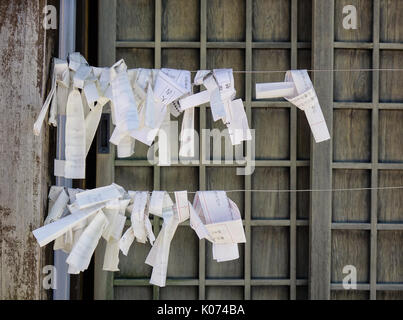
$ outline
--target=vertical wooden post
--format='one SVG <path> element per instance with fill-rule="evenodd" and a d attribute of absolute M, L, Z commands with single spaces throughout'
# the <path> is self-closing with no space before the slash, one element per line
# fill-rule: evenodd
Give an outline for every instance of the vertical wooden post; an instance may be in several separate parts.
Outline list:
<path fill-rule="evenodd" d="M 332 196 L 331 192 L 311 192 L 310 211 L 309 268 L 309 299 L 330 299 L 330 291 L 331 215 L 331 206 Z M 334 9 L 334 0 L 313 0 L 312 14 L 313 18 L 312 41 L 312 55 L 313 59 L 312 64 L 314 70 L 329 69 L 333 69 Z M 312 137 L 311 140 L 311 164 L 310 168 L 311 176 L 311 189 L 331 189 L 332 185 L 332 140 L 327 141 L 316 144 Z M 330 133 L 332 133 L 333 111 L 333 72 L 314 72 L 314 86 L 318 96 Z"/>
<path fill-rule="evenodd" d="M 101 0 L 99 3 L 99 21 L 108 21 L 111 23 L 100 23 L 98 32 L 99 46 L 99 55 L 98 60 L 100 66 L 111 66 L 115 61 L 116 20 L 116 0 Z M 105 249 L 105 241 L 101 240 L 95 252 L 94 290 L 94 299 L 113 299 L 113 273 L 102 270 L 103 261 Z M 114 181 L 114 166 L 115 148 L 111 143 L 109 153 L 102 153 L 97 152 L 96 186 L 98 187 L 110 184 Z M 108 129 L 112 130 L 111 124 Z"/>

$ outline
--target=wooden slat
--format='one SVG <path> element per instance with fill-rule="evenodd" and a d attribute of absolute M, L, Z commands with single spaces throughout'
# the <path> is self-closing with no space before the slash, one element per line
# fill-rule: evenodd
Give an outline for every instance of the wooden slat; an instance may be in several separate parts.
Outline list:
<path fill-rule="evenodd" d="M 99 45 L 98 56 L 98 61 L 100 66 L 111 66 L 115 61 L 115 51 L 114 47 L 116 34 L 116 0 L 101 0 L 99 3 L 99 22 L 98 41 Z M 102 239 L 95 252 L 94 290 L 94 299 L 113 299 L 113 273 L 102 270 L 105 249 L 106 245 Z M 97 187 L 108 185 L 114 182 L 114 159 L 115 149 L 114 145 L 110 144 L 110 149 L 108 154 L 103 154 L 97 153 L 96 184 Z M 112 132 L 112 124 L 110 127 L 110 135 Z"/>
<path fill-rule="evenodd" d="M 372 100 L 373 104 L 372 115 L 372 140 L 371 157 L 373 166 L 371 172 L 371 187 L 378 187 L 378 170 L 377 166 L 378 162 L 378 128 L 379 120 L 378 122 L 379 114 L 378 106 L 379 100 L 379 72 L 375 70 L 372 74 Z M 378 207 L 377 200 L 378 194 L 377 190 L 371 190 L 371 223 L 370 258 L 370 300 L 376 300 L 377 264 L 377 233 Z M 379 43 L 380 21 L 380 0 L 374 0 L 373 5 L 373 39 L 372 64 L 374 69 L 378 69 L 380 65 L 379 56 Z"/>
<path fill-rule="evenodd" d="M 309 299 L 330 299 L 330 270 L 331 230 L 331 193 L 326 194 L 318 193 L 311 193 L 310 222 L 310 242 Z M 312 43 L 313 69 L 331 69 L 333 66 L 333 46 L 334 0 L 327 1 L 313 0 L 313 26 Z M 332 154 L 332 140 L 330 140 L 316 144 L 312 138 L 311 149 L 311 185 L 313 189 L 330 189 L 332 185 L 332 174 L 331 170 Z M 332 133 L 333 79 L 333 74 L 329 72 L 314 73 L 314 84 L 330 133 Z"/>
<path fill-rule="evenodd" d="M 244 300 L 251 300 L 251 223 L 251 192 L 244 192 L 245 218 L 245 230 L 246 240 L 244 258 L 244 277 L 245 281 L 244 286 Z M 253 11 L 252 0 L 246 0 L 246 42 L 245 65 L 245 70 L 249 71 L 252 70 L 252 21 Z M 252 78 L 250 73 L 245 74 L 245 90 L 246 112 L 249 126 L 250 126 L 252 113 L 251 109 L 252 91 Z M 244 179 L 245 189 L 251 189 L 251 175 L 245 175 L 245 181 Z"/>

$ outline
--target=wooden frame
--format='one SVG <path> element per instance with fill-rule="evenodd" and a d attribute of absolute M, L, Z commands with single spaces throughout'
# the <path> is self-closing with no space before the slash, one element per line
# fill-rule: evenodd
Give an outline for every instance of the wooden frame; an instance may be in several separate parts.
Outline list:
<path fill-rule="evenodd" d="M 369 281 L 358 283 L 358 291 L 368 291 L 370 299 L 375 299 L 378 291 L 394 291 L 403 289 L 403 283 L 380 283 L 377 278 L 379 255 L 377 251 L 379 245 L 378 232 L 397 232 L 403 230 L 401 221 L 378 221 L 379 207 L 379 191 L 373 189 L 370 193 L 370 217 L 368 221 L 336 220 L 335 194 L 312 192 L 306 202 L 308 209 L 300 205 L 300 193 L 290 192 L 287 217 L 255 218 L 259 213 L 254 207 L 254 195 L 246 191 L 242 198 L 244 213 L 243 219 L 247 241 L 244 247 L 242 278 L 216 278 L 208 276 L 209 271 L 206 267 L 207 243 L 203 240 L 199 242 L 197 276 L 188 278 L 167 278 L 167 286 L 197 287 L 197 299 L 209 299 L 209 287 L 242 287 L 243 299 L 255 299 L 254 287 L 278 289 L 284 287 L 288 289 L 272 296 L 293 299 L 304 298 L 305 288 L 309 286 L 309 299 L 344 298 L 336 293 L 343 289 L 341 282 L 333 279 L 334 271 L 334 257 L 338 257 L 349 238 L 342 233 L 356 230 L 369 233 Z M 373 0 L 372 41 L 350 40 L 341 40 L 334 36 L 338 26 L 334 20 L 337 7 L 343 0 L 312 0 L 312 60 L 309 66 L 300 61 L 302 55 L 310 54 L 311 40 L 299 35 L 300 9 L 305 7 L 309 1 L 288 0 L 290 13 L 289 40 L 255 39 L 254 10 L 254 0 L 245 0 L 245 26 L 243 40 L 219 41 L 209 38 L 208 31 L 209 0 L 200 0 L 199 5 L 200 30 L 196 40 L 164 40 L 162 15 L 164 10 L 162 0 L 155 0 L 153 4 L 154 10 L 152 38 L 145 40 L 121 39 L 117 38 L 116 16 L 117 0 L 101 0 L 99 10 L 99 65 L 108 66 L 115 62 L 117 50 L 154 50 L 152 67 L 159 68 L 163 65 L 164 50 L 177 48 L 199 50 L 199 69 L 210 69 L 209 50 L 242 49 L 244 70 L 251 71 L 255 69 L 255 53 L 259 50 L 282 50 L 290 56 L 285 68 L 332 69 L 340 60 L 338 50 L 372 50 L 372 68 L 380 68 L 380 50 L 403 51 L 403 43 L 380 41 L 380 0 Z M 301 112 L 285 101 L 256 101 L 253 97 L 253 87 L 256 77 L 250 73 L 244 73 L 243 98 L 249 125 L 254 128 L 255 112 L 267 110 L 286 110 L 290 130 L 286 136 L 289 151 L 286 157 L 270 158 L 261 157 L 254 161 L 257 169 L 285 169 L 287 173 L 287 189 L 330 189 L 338 184 L 340 172 L 359 172 L 366 170 L 371 173 L 368 186 L 375 187 L 380 185 L 379 172 L 393 170 L 400 172 L 403 168 L 403 158 L 396 161 L 379 161 L 380 147 L 380 112 L 388 110 L 402 111 L 403 105 L 402 101 L 383 101 L 380 97 L 380 72 L 372 72 L 371 100 L 349 99 L 338 99 L 340 78 L 333 72 L 317 72 L 312 75 L 314 83 L 330 133 L 340 128 L 339 110 L 351 112 L 358 110 L 371 112 L 370 137 L 370 159 L 359 160 L 339 157 L 338 142 L 333 139 L 316 145 L 313 140 L 307 157 L 300 156 L 300 146 L 304 144 L 300 120 Z M 287 235 L 287 272 L 285 277 L 260 277 L 254 275 L 253 263 L 254 230 L 261 228 L 285 228 Z M 146 169 L 152 171 L 152 183 L 149 187 L 157 190 L 161 188 L 163 170 L 143 159 L 115 159 L 115 150 L 112 145 L 110 154 L 97 154 L 97 186 L 114 182 L 115 170 L 135 167 L 138 171 Z M 150 286 L 148 278 L 115 277 L 111 274 L 102 271 L 103 247 L 96 250 L 95 264 L 95 298 L 114 299 L 114 288 L 137 286 L 146 288 Z M 239 165 L 217 164 L 203 161 L 206 157 L 206 149 L 200 142 L 201 149 L 199 162 L 192 165 L 198 171 L 198 190 L 209 189 L 209 170 L 216 168 L 234 168 Z M 301 241 L 299 231 L 309 228 L 309 274 L 301 276 L 301 263 L 308 263 L 300 257 Z M 209 106 L 203 105 L 198 110 L 199 129 L 206 128 L 209 122 Z M 245 189 L 254 189 L 254 176 L 244 176 L 242 183 Z M 304 170 L 310 170 L 310 184 L 300 180 L 300 173 Z M 150 298 L 158 299 L 162 296 L 160 287 L 153 287 Z M 156 234 L 161 226 L 161 220 L 155 217 L 153 223 Z M 188 167 L 181 164 L 176 164 L 171 167 Z M 300 214 L 301 210 L 309 211 L 305 216 Z M 355 298 L 354 292 L 349 296 Z"/>

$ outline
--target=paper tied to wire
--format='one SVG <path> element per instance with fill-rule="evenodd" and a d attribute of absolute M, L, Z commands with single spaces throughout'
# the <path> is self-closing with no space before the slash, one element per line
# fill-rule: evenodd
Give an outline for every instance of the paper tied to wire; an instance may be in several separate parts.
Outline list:
<path fill-rule="evenodd" d="M 163 218 L 163 222 L 162 227 L 158 236 L 146 259 L 145 263 L 153 267 L 150 283 L 161 287 L 165 286 L 166 282 L 169 252 L 172 239 L 179 224 L 189 218 L 189 209 L 187 197 L 187 191 L 181 191 L 175 192 L 175 205 L 167 192 L 163 191 L 153 191 L 151 197 L 149 212 L 155 215 Z"/>
<path fill-rule="evenodd" d="M 105 79 L 105 68 L 96 68 L 90 67 L 85 59 L 78 53 L 71 53 L 66 60 L 54 58 L 53 63 L 52 82 L 51 89 L 43 105 L 39 115 L 34 125 L 34 134 L 39 135 L 47 112 L 50 105 L 49 119 L 49 123 L 57 127 L 58 115 L 65 116 L 66 120 L 64 130 L 65 142 L 64 159 L 55 159 L 54 168 L 55 168 L 54 175 L 72 179 L 81 179 L 85 178 L 85 159 L 95 135 L 101 116 L 103 107 L 109 100 L 104 94 L 107 87 Z"/>
<path fill-rule="evenodd" d="M 311 129 L 314 138 L 317 143 L 328 140 L 330 139 L 330 135 L 313 85 L 309 77 L 307 70 L 289 70 L 286 73 L 284 82 L 267 83 L 260 83 L 256 84 L 256 98 L 259 99 L 283 97 L 290 102 L 303 111 L 304 111 Z"/>
<path fill-rule="evenodd" d="M 225 191 L 198 191 L 195 197 L 193 207 L 189 203 L 190 213 L 190 224 L 197 234 L 200 240 L 205 238 L 213 243 L 212 249 L 213 251 L 213 259 L 219 262 L 234 260 L 239 258 L 238 243 L 245 243 L 246 239 L 239 210 L 237 206 L 232 200 L 228 198 Z"/>
<path fill-rule="evenodd" d="M 125 212 L 130 200 L 128 195 L 123 188 L 115 184 L 90 190 L 67 189 L 60 187 L 51 187 L 49 194 L 49 214 L 45 224 L 32 232 L 41 247 L 55 240 L 54 250 L 60 249 L 70 254 L 66 261 L 69 266 L 68 272 L 74 274 L 78 273 L 87 269 L 98 242 L 103 237 L 107 242 L 104 260 L 104 270 L 117 271 L 119 259 L 119 243 L 126 219 Z"/>
<path fill-rule="evenodd" d="M 251 140 L 252 138 L 242 100 L 240 99 L 235 100 L 236 91 L 234 86 L 233 69 L 215 69 L 211 71 L 207 70 L 201 70 L 197 72 L 194 81 L 195 85 L 202 85 L 207 89 L 198 93 L 190 95 L 179 100 L 180 109 L 185 111 L 200 105 L 210 102 L 212 116 L 214 121 L 222 120 L 227 127 L 230 138 L 233 145 L 237 145 L 244 141 Z"/>
<path fill-rule="evenodd" d="M 146 243 L 147 238 L 152 246 L 153 245 L 155 238 L 149 218 L 149 203 L 150 199 L 148 191 L 129 191 L 130 201 L 128 208 L 130 214 L 131 226 L 129 227 L 121 238 L 119 243 L 119 247 L 123 254 L 127 255 L 131 245 L 135 239 L 140 243 Z"/>

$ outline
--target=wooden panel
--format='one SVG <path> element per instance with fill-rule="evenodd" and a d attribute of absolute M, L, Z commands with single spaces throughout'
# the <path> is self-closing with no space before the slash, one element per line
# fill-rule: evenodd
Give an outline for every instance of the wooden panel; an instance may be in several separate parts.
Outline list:
<path fill-rule="evenodd" d="M 310 156 L 310 137 L 311 133 L 309 125 L 305 115 L 304 112 L 298 109 L 297 112 L 297 159 L 300 160 L 309 160 Z"/>
<path fill-rule="evenodd" d="M 403 300 L 403 291 L 378 291 L 376 296 L 377 300 Z"/>
<path fill-rule="evenodd" d="M 199 49 L 187 49 L 163 48 L 162 51 L 162 61 L 161 63 L 162 67 L 179 69 L 194 70 L 198 70 L 199 66 Z M 191 76 L 194 77 L 195 73 Z M 177 58 L 180 57 L 180 59 Z"/>
<path fill-rule="evenodd" d="M 206 190 L 235 190 L 244 189 L 244 176 L 236 175 L 236 168 L 209 167 L 206 170 Z M 242 218 L 244 215 L 244 196 L 242 192 L 235 192 L 231 193 L 226 194 L 230 199 L 236 203 L 241 213 Z"/>
<path fill-rule="evenodd" d="M 167 0 L 162 2 L 162 32 L 161 36 L 163 41 L 198 41 L 200 34 L 200 0 L 189 0 L 185 1 L 179 0 Z"/>
<path fill-rule="evenodd" d="M 401 17 L 403 16 L 403 4 L 401 1 L 389 0 L 381 0 L 380 11 L 380 38 L 381 42 L 403 42 L 403 33 L 401 21 Z"/>
<path fill-rule="evenodd" d="M 245 1 L 241 0 L 226 1 L 224 0 L 207 0 L 207 41 L 245 41 Z"/>
<path fill-rule="evenodd" d="M 146 167 L 117 167 L 115 170 L 115 182 L 123 187 L 127 190 L 139 191 L 141 190 L 148 191 L 153 190 L 153 177 L 152 168 Z"/>
<path fill-rule="evenodd" d="M 290 131 L 290 113 L 289 109 L 281 108 L 257 108 L 252 110 L 252 127 L 257 133 L 255 141 L 255 156 L 256 160 L 285 160 L 290 158 L 290 145 L 289 141 Z"/>
<path fill-rule="evenodd" d="M 289 242 L 289 229 L 286 227 L 253 227 L 252 230 L 251 244 L 252 256 L 252 277 L 255 278 L 289 278 L 289 249 L 290 251 Z"/>
<path fill-rule="evenodd" d="M 152 299 L 153 295 L 152 287 L 146 286 L 120 286 L 114 288 L 114 298 L 117 300 L 148 300 Z"/>
<path fill-rule="evenodd" d="M 373 8 L 372 4 L 373 0 L 335 0 L 335 41 L 372 41 L 372 36 L 373 26 L 372 24 Z M 343 8 L 348 5 L 352 5 L 356 7 L 357 11 L 357 29 L 345 29 L 343 26 L 343 19 L 348 15 L 343 12 Z"/>
<path fill-rule="evenodd" d="M 348 110 L 334 110 L 334 119 L 333 150 L 333 157 L 334 161 L 354 161 L 365 162 L 370 161 L 371 157 L 371 112 L 368 110 L 355 110 L 352 109 Z"/>
<path fill-rule="evenodd" d="M 290 41 L 290 29 L 291 25 L 290 21 L 291 15 L 291 0 L 255 0 L 253 3 L 253 41 Z"/>
<path fill-rule="evenodd" d="M 135 40 L 139 41 L 154 40 L 154 24 L 155 19 L 154 10 L 155 10 L 154 1 L 144 0 L 138 0 L 134 1 L 130 0 L 118 0 L 116 3 L 116 36 L 117 40 Z"/>
<path fill-rule="evenodd" d="M 190 192 L 198 190 L 199 173 L 197 167 L 161 167 L 160 170 L 161 190 L 170 191 L 187 190 Z M 188 200 L 193 203 L 194 194 L 188 194 Z M 174 195 L 172 193 L 170 198 L 174 199 Z"/>
<path fill-rule="evenodd" d="M 297 6 L 298 12 L 297 17 L 298 29 L 297 34 L 298 41 L 303 41 L 310 42 L 312 38 L 312 0 L 298 0 L 298 8 Z"/>
<path fill-rule="evenodd" d="M 308 219 L 309 217 L 310 192 L 297 192 L 297 219 Z M 297 170 L 297 189 L 300 190 L 309 189 L 310 185 L 310 173 L 308 167 L 298 167 Z"/>
<path fill-rule="evenodd" d="M 289 298 L 289 288 L 285 286 L 253 286 L 251 292 L 253 301 L 254 300 L 288 300 Z"/>
<path fill-rule="evenodd" d="M 403 111 L 399 110 L 379 110 L 379 162 L 403 162 L 403 149 L 402 145 L 403 139 Z"/>
<path fill-rule="evenodd" d="M 176 231 L 173 239 L 171 243 L 169 258 L 168 271 L 167 277 L 184 278 L 197 278 L 198 272 L 198 254 L 199 240 L 193 229 L 187 226 L 180 226 Z"/>
<path fill-rule="evenodd" d="M 369 190 L 358 190 L 356 191 L 341 191 L 333 192 L 332 205 L 332 222 L 370 222 L 370 197 L 371 195 Z M 358 188 L 366 188 L 370 187 L 371 179 L 370 172 L 366 170 L 347 170 L 340 169 L 336 170 L 333 170 L 333 189 Z"/>
<path fill-rule="evenodd" d="M 345 72 L 334 72 L 334 101 L 346 101 L 367 102 L 372 100 L 372 89 L 371 85 L 372 81 L 372 73 L 364 71 L 360 72 L 354 72 L 349 71 Z M 336 49 L 334 52 L 335 55 L 334 60 L 334 68 L 338 70 L 355 69 L 364 69 L 372 67 L 371 58 L 371 51 L 365 50 Z"/>
<path fill-rule="evenodd" d="M 145 260 L 152 246 L 148 243 L 144 244 L 134 241 L 129 251 L 127 256 L 123 255 L 120 251 L 119 260 L 119 267 L 120 271 L 115 273 L 115 278 L 143 278 L 151 276 L 152 267 L 144 263 Z"/>
<path fill-rule="evenodd" d="M 234 71 L 239 70 L 245 70 L 245 55 L 244 50 L 236 49 L 207 49 L 207 69 L 222 68 L 232 68 Z M 245 98 L 245 78 L 244 74 L 240 73 L 236 73 L 234 76 L 235 85 L 236 93 L 236 98 Z"/>
<path fill-rule="evenodd" d="M 309 231 L 308 227 L 297 227 L 297 248 L 296 271 L 296 277 L 299 279 L 308 279 L 309 272 L 308 267 L 307 261 L 309 260 Z"/>
<path fill-rule="evenodd" d="M 379 102 L 403 102 L 403 90 L 400 89 L 403 87 L 403 81 L 402 72 L 384 71 L 380 71 L 380 82 L 379 95 L 380 93 Z M 393 69 L 403 69 L 403 51 L 381 50 L 380 53 L 380 68 Z"/>
<path fill-rule="evenodd" d="M 244 272 L 244 252 L 245 244 L 238 244 L 239 254 L 240 258 L 235 260 L 224 262 L 218 262 L 213 259 L 212 250 L 212 246 L 211 242 L 207 242 L 206 251 L 206 278 L 221 278 L 219 279 L 228 278 L 235 278 L 239 279 L 243 278 Z"/>
<path fill-rule="evenodd" d="M 308 287 L 306 286 L 298 286 L 296 292 L 296 300 L 308 300 Z"/>
<path fill-rule="evenodd" d="M 393 223 L 391 222 L 399 223 L 403 223 L 403 189 L 391 189 L 387 190 L 378 190 L 378 221 L 380 222 Z M 379 187 L 385 186 L 383 187 L 403 186 L 403 171 L 395 170 L 379 170 Z"/>
<path fill-rule="evenodd" d="M 244 295 L 243 288 L 241 287 L 229 287 L 213 286 L 209 286 L 207 287 L 206 288 L 206 299 L 209 300 L 240 300 L 244 299 Z"/>
<path fill-rule="evenodd" d="M 45 264 L 53 264 L 45 257 L 45 249 L 41 249 L 31 232 L 42 225 L 46 209 L 48 188 L 53 170 L 53 160 L 54 152 L 49 139 L 55 131 L 50 131 L 45 120 L 40 136 L 33 136 L 32 129 L 47 94 L 47 87 L 50 87 L 50 77 L 51 57 L 56 55 L 58 29 L 46 31 L 41 25 L 44 18 L 43 10 L 46 4 L 57 5 L 58 1 L 3 1 L 0 6 L 0 44 L 0 108 L 1 112 L 0 123 L 0 230 L 0 300 L 14 299 L 25 300 L 48 299 L 42 284 L 43 275 L 42 268 Z M 46 256 L 50 253 L 47 249 Z"/>
<path fill-rule="evenodd" d="M 357 273 L 357 282 L 369 282 L 369 267 L 368 263 L 369 259 L 369 234 L 367 231 L 355 230 L 333 230 L 332 235 L 332 254 L 331 258 L 332 262 L 331 273 L 331 278 L 332 282 L 342 282 L 346 274 L 343 274 L 343 268 L 347 265 L 352 265 L 356 267 Z"/>
<path fill-rule="evenodd" d="M 290 69 L 290 50 L 284 49 L 254 49 L 252 53 L 252 70 L 269 70 L 274 71 L 278 70 L 285 71 Z M 256 98 L 255 87 L 256 83 L 269 82 L 280 82 L 284 81 L 284 73 L 277 72 L 275 73 L 254 73 L 252 76 L 252 87 L 253 93 L 252 97 L 254 101 Z M 282 98 L 274 99 L 275 100 L 283 100 Z M 259 99 L 259 101 L 263 101 L 266 99 Z"/>
<path fill-rule="evenodd" d="M 377 281 L 380 282 L 391 283 L 398 282 L 403 283 L 403 253 L 402 249 L 403 243 L 403 231 L 378 231 L 378 249 L 377 272 Z"/>
<path fill-rule="evenodd" d="M 198 299 L 198 288 L 193 286 L 168 286 L 160 289 L 160 299 L 165 300 L 194 300 Z"/>
<path fill-rule="evenodd" d="M 340 290 L 336 291 L 332 291 L 331 294 L 331 299 L 334 300 L 368 300 L 369 298 L 369 294 L 367 291 L 347 290 Z"/>
<path fill-rule="evenodd" d="M 288 219 L 290 216 L 290 194 L 286 192 L 280 193 L 266 193 L 256 192 L 252 194 L 252 219 Z M 252 189 L 263 190 L 267 189 L 272 190 L 289 190 L 290 186 L 289 181 L 289 168 L 281 168 L 271 167 L 269 168 L 256 168 L 252 176 Z"/>
<path fill-rule="evenodd" d="M 129 69 L 136 68 L 153 68 L 154 64 L 154 49 L 149 49 L 127 48 L 118 48 L 116 51 L 116 60 L 124 59 Z"/>

